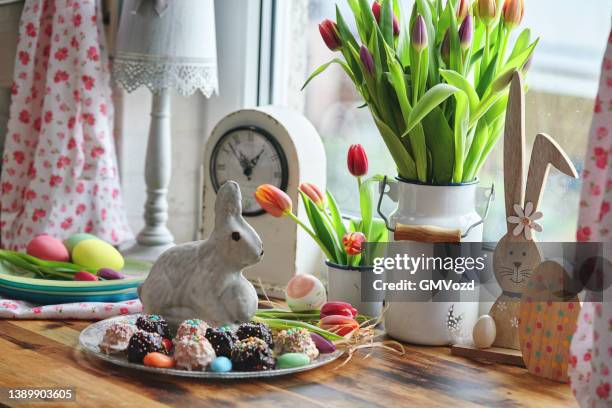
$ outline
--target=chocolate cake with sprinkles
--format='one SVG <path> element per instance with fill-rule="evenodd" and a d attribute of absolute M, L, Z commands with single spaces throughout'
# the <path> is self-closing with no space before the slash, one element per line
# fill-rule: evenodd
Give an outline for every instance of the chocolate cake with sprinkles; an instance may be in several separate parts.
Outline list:
<path fill-rule="evenodd" d="M 136 325 L 138 328 L 147 332 L 159 334 L 161 336 L 165 338 L 171 338 L 168 325 L 164 318 L 158 315 L 150 315 L 146 314 L 138 317 L 136 321 Z"/>
<path fill-rule="evenodd" d="M 238 340 L 237 336 L 227 327 L 221 327 L 219 328 L 208 328 L 206 332 L 205 336 L 213 347 L 217 356 L 223 356 L 231 359 L 232 350 L 235 344 Z"/>
<path fill-rule="evenodd" d="M 143 363 L 143 359 L 148 353 L 157 352 L 167 354 L 167 352 L 163 344 L 163 339 L 159 334 L 138 330 L 130 339 L 127 349 L 127 355 L 128 361 L 135 363 Z"/>
<path fill-rule="evenodd" d="M 275 360 L 272 355 L 272 351 L 266 342 L 259 338 L 253 337 L 249 337 L 245 339 L 237 341 L 232 351 L 231 358 L 234 370 L 239 371 L 262 371 L 275 369 Z"/>
<path fill-rule="evenodd" d="M 236 336 L 241 340 L 249 339 L 247 338 L 251 337 L 255 337 L 265 341 L 265 343 L 270 347 L 274 346 L 272 334 L 268 326 L 262 323 L 242 323 L 238 328 L 236 332 Z"/>

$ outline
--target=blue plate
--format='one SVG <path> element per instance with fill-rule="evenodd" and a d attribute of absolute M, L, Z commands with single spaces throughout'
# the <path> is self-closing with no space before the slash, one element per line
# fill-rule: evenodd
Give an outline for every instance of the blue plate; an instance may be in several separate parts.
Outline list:
<path fill-rule="evenodd" d="M 121 272 L 125 275 L 126 279 L 118 280 L 96 281 L 90 282 L 63 280 L 51 280 L 36 278 L 31 275 L 14 273 L 11 267 L 0 260 L 0 294 L 12 299 L 23 300 L 41 304 L 53 304 L 79 302 L 114 302 L 137 299 L 137 287 L 143 283 L 152 267 L 152 263 L 126 259 L 124 268 Z"/>
<path fill-rule="evenodd" d="M 84 302 L 118 302 L 136 299 L 138 296 L 136 291 L 128 293 L 118 294 L 82 295 L 73 296 L 41 294 L 26 292 L 19 292 L 5 289 L 0 287 L 0 294 L 9 298 L 16 300 L 21 300 L 43 305 Z"/>

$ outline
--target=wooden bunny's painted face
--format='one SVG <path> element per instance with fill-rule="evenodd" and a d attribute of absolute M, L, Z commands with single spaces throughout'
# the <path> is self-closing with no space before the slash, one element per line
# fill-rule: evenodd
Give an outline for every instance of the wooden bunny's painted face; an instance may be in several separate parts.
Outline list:
<path fill-rule="evenodd" d="M 529 241 L 513 239 L 512 236 L 506 235 L 499 241 L 498 246 L 494 254 L 493 263 L 495 275 L 497 281 L 504 292 L 515 294 L 523 294 L 526 288 L 526 284 L 532 276 L 533 272 L 541 262 L 541 256 L 537 246 L 533 241 Z"/>

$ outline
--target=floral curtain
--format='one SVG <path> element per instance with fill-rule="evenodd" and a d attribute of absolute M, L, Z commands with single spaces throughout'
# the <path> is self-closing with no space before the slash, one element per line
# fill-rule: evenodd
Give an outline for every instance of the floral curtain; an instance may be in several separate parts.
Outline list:
<path fill-rule="evenodd" d="M 612 145 L 612 33 L 611 31 L 603 64 L 599 92 L 597 97 L 583 179 L 582 197 L 577 237 L 578 241 L 606 242 L 609 254 L 610 233 L 612 226 L 612 217 L 610 213 L 610 203 L 612 199 L 612 174 L 610 160 Z M 573 392 L 582 408 L 612 407 L 612 308 L 610 303 L 612 299 L 612 289 L 607 289 L 603 296 L 603 302 L 589 302 L 590 293 L 588 293 L 579 318 L 577 330 L 573 337 L 571 346 L 570 371 Z"/>
<path fill-rule="evenodd" d="M 21 20 L 12 91 L 12 101 L 0 183 L 0 247 L 16 250 L 23 250 L 31 238 L 42 233 L 64 238 L 76 232 L 90 232 L 116 245 L 133 237 L 128 225 L 123 207 L 113 140 L 113 115 L 108 58 L 100 12 L 95 0 L 26 0 Z"/>

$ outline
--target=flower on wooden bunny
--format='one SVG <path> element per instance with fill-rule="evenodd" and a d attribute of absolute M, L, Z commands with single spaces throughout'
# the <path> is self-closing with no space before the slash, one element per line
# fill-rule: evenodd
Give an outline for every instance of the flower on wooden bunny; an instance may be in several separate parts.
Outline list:
<path fill-rule="evenodd" d="M 524 208 L 518 204 L 514 204 L 513 207 L 516 215 L 512 215 L 507 218 L 507 222 L 513 224 L 517 224 L 512 231 L 513 236 L 518 236 L 524 232 L 525 237 L 528 241 L 533 239 L 532 229 L 538 232 L 543 232 L 542 226 L 536 222 L 544 216 L 541 211 L 534 211 L 534 206 L 532 202 L 527 202 Z"/>

